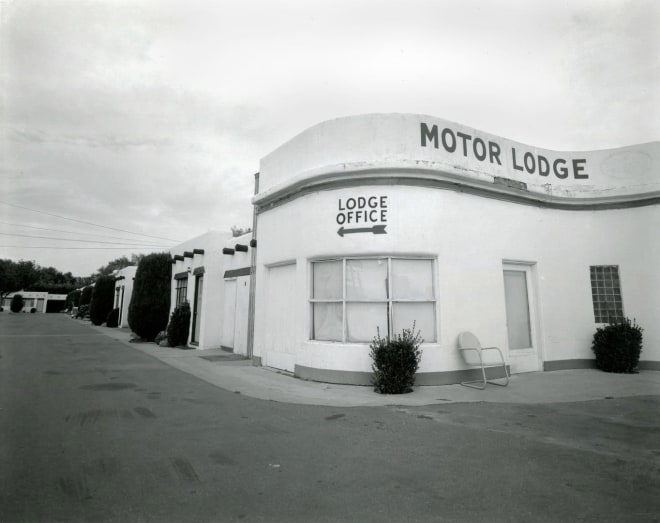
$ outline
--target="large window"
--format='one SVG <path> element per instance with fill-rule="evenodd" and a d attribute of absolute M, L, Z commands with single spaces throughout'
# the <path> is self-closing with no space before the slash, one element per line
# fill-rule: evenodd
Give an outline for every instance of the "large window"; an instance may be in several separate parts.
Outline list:
<path fill-rule="evenodd" d="M 176 289 L 175 306 L 177 307 L 181 305 L 187 301 L 187 292 L 188 278 L 181 278 L 176 280 Z"/>
<path fill-rule="evenodd" d="M 613 265 L 609 266 L 590 266 L 590 274 L 595 323 L 612 323 L 621 321 L 624 317 L 620 283 L 618 266 Z"/>
<path fill-rule="evenodd" d="M 321 341 L 370 342 L 379 330 L 381 337 L 400 333 L 405 328 L 411 328 L 414 322 L 426 342 L 436 342 L 435 297 L 432 259 L 416 258 L 379 257 L 375 258 L 350 258 L 316 261 L 312 262 L 312 271 L 310 299 L 311 309 L 311 339 Z"/>

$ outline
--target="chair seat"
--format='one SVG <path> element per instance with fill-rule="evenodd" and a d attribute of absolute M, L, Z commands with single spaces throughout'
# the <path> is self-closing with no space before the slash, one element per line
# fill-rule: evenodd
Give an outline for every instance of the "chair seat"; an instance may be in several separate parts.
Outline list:
<path fill-rule="evenodd" d="M 477 337 L 472 332 L 462 332 L 458 338 L 458 347 L 467 365 L 480 367 L 483 380 L 474 380 L 461 382 L 462 385 L 473 388 L 484 389 L 487 383 L 500 386 L 507 386 L 509 383 L 509 375 L 505 360 L 501 350 L 497 347 L 482 347 Z M 485 369 L 503 367 L 505 376 L 504 378 L 495 378 L 499 380 L 504 379 L 505 383 L 501 383 L 493 379 L 487 380 Z M 488 355 L 486 362 L 485 355 Z"/>

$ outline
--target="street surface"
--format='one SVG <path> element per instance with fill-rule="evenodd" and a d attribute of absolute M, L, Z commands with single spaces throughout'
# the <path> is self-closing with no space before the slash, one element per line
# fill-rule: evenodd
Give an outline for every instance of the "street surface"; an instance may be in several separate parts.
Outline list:
<path fill-rule="evenodd" d="M 62 314 L 0 314 L 0 522 L 33 521 L 200 522 L 211 521 L 379 521 L 564 521 L 660 521 L 660 396 L 603 399 L 588 402 L 529 405 L 480 403 L 435 405 L 423 407 L 374 407 L 344 408 L 294 405 L 258 400 L 218 388 L 167 365 Z"/>

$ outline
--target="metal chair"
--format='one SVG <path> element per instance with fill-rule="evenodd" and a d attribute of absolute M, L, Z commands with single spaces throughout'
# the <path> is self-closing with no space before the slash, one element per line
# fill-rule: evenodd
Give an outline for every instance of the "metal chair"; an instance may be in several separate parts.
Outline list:
<path fill-rule="evenodd" d="M 507 386 L 509 383 L 509 375 L 503 355 L 501 351 L 498 347 L 482 347 L 477 337 L 472 332 L 462 332 L 458 338 L 458 348 L 463 356 L 465 362 L 470 365 L 478 365 L 481 369 L 483 379 L 470 381 L 461 382 L 461 385 L 482 390 L 485 388 L 487 383 L 500 386 Z M 493 380 L 487 380 L 486 375 L 485 368 L 494 368 L 497 367 L 504 367 L 505 378 L 494 378 L 498 380 L 507 380 L 503 383 L 497 382 Z M 483 351 L 496 351 L 499 355 L 500 361 L 493 364 L 484 364 L 484 359 L 482 355 Z M 466 355 L 467 351 L 475 351 L 478 356 L 479 363 L 470 362 Z"/>

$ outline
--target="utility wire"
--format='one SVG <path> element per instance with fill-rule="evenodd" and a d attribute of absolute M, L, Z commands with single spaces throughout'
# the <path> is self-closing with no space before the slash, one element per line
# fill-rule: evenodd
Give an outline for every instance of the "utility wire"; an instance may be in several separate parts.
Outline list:
<path fill-rule="evenodd" d="M 74 222 L 103 228 L 116 231 L 153 238 L 175 242 L 181 242 L 177 240 L 144 234 L 126 230 L 106 226 L 94 223 L 67 217 L 30 208 L 18 205 L 3 201 L 0 201 L 0 204 L 8 205 L 9 206 L 26 210 L 33 212 L 50 216 Z"/>
<path fill-rule="evenodd" d="M 20 237 L 33 238 L 38 239 L 61 240 L 72 242 L 94 243 L 99 244 L 104 244 L 123 245 L 139 247 L 162 247 L 162 245 L 158 244 L 128 243 L 130 242 L 114 242 L 91 240 L 73 239 L 67 238 L 63 238 L 44 236 L 37 236 L 20 234 L 12 233 L 6 233 L 0 232 L 0 235 Z"/>
<path fill-rule="evenodd" d="M 72 247 L 50 246 L 33 246 L 11 245 L 0 245 L 0 248 L 9 248 L 32 249 L 43 249 L 66 250 L 122 250 L 126 251 L 129 250 L 129 247 Z M 146 249 L 151 250 L 155 250 L 159 247 L 145 247 Z M 161 248 L 167 248 L 165 247 L 160 247 Z"/>
<path fill-rule="evenodd" d="M 12 223 L 8 222 L 0 221 L 0 224 L 40 230 L 65 233 L 70 234 L 74 234 L 92 236 L 104 238 L 116 239 L 123 240 L 136 241 L 136 238 L 128 238 L 109 235 L 100 234 L 66 230 L 55 229 Z"/>

